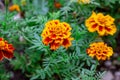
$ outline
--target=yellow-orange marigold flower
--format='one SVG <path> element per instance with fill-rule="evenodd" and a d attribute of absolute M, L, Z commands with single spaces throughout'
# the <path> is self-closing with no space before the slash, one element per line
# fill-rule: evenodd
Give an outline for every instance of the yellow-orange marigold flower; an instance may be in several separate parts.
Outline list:
<path fill-rule="evenodd" d="M 15 4 L 9 7 L 9 11 L 12 11 L 10 12 L 15 11 L 16 11 L 20 12 L 20 8 L 19 5 Z"/>
<path fill-rule="evenodd" d="M 0 38 L 0 61 L 4 58 L 5 58 L 9 59 L 13 57 L 13 56 L 14 46 L 13 48 L 12 44 L 7 44 L 9 43 L 2 38 Z"/>
<path fill-rule="evenodd" d="M 45 45 L 50 45 L 51 50 L 55 50 L 59 48 L 61 46 L 65 46 L 63 47 L 67 48 L 71 46 L 71 41 L 74 39 L 69 36 L 71 36 L 71 32 L 69 31 L 71 31 L 71 27 L 68 23 L 64 22 L 60 22 L 59 20 L 50 20 L 52 21 L 48 21 L 45 25 L 45 27 L 41 35 L 42 36 L 42 40 Z"/>
<path fill-rule="evenodd" d="M 88 29 L 88 31 L 93 32 L 97 31 L 100 36 L 108 35 L 108 34 L 112 35 L 117 31 L 116 27 L 114 23 L 114 18 L 110 17 L 112 16 L 107 15 L 105 16 L 101 13 L 96 14 L 94 11 L 91 16 L 85 21 L 85 24 Z"/>
<path fill-rule="evenodd" d="M 113 51 L 112 47 L 106 46 L 108 45 L 103 42 L 95 42 L 91 44 L 90 45 L 90 46 L 86 51 L 89 56 L 94 57 L 95 57 L 99 60 L 105 60 L 110 58 L 111 55 L 112 57 Z"/>
<path fill-rule="evenodd" d="M 91 3 L 90 2 L 90 0 L 78 0 L 78 3 L 87 4 Z"/>

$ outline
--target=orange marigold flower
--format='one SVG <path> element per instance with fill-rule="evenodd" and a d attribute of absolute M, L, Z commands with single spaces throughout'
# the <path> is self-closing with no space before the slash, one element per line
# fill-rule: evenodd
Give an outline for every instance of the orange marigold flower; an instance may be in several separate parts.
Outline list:
<path fill-rule="evenodd" d="M 88 31 L 93 32 L 97 31 L 100 36 L 109 35 L 107 34 L 113 35 L 117 30 L 115 25 L 114 22 L 115 21 L 114 18 L 110 17 L 112 16 L 107 15 L 105 16 L 101 13 L 96 14 L 94 11 L 91 16 L 85 21 L 85 24 L 88 29 Z"/>
<path fill-rule="evenodd" d="M 71 41 L 74 39 L 69 36 L 71 36 L 71 32 L 70 32 L 72 28 L 71 28 L 69 24 L 65 22 L 61 22 L 58 20 L 50 20 L 52 21 L 48 21 L 45 25 L 45 27 L 41 35 L 42 36 L 42 40 L 45 45 L 50 45 L 51 50 L 55 50 L 59 48 L 61 46 L 65 47 L 66 48 L 70 47 L 71 45 Z"/>
<path fill-rule="evenodd" d="M 10 12 L 15 11 L 16 11 L 20 12 L 20 8 L 19 5 L 15 4 L 9 7 L 9 11 L 12 11 Z"/>
<path fill-rule="evenodd" d="M 61 4 L 58 2 L 54 2 L 54 7 L 58 9 L 61 8 Z"/>
<path fill-rule="evenodd" d="M 89 45 L 91 46 L 86 50 L 87 54 L 91 57 L 95 57 L 99 60 L 105 60 L 110 58 L 111 55 L 112 57 L 113 51 L 112 47 L 108 47 L 107 44 L 106 44 L 103 42 L 95 42 Z"/>
<path fill-rule="evenodd" d="M 0 38 L 0 61 L 4 58 L 5 58 L 9 59 L 13 57 L 13 56 L 14 46 L 13 48 L 12 44 L 7 44 L 9 43 L 2 38 Z"/>

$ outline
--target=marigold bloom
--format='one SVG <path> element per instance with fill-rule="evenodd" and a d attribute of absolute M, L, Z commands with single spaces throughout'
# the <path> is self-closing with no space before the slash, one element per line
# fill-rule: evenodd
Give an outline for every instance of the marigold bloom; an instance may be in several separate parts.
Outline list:
<path fill-rule="evenodd" d="M 101 13 L 96 14 L 94 11 L 91 16 L 85 21 L 85 24 L 88 29 L 89 32 L 93 32 L 97 31 L 100 36 L 109 35 L 107 34 L 113 35 L 117 30 L 115 25 L 114 22 L 115 21 L 114 18 L 110 17 L 112 16 L 107 15 L 105 16 Z"/>
<path fill-rule="evenodd" d="M 9 7 L 9 11 L 12 11 L 10 12 L 15 11 L 20 12 L 20 8 L 19 5 L 15 4 Z"/>
<path fill-rule="evenodd" d="M 61 4 L 58 2 L 54 2 L 54 7 L 58 9 L 61 8 Z"/>
<path fill-rule="evenodd" d="M 91 3 L 90 2 L 90 0 L 78 0 L 78 3 L 87 4 Z"/>
<path fill-rule="evenodd" d="M 5 58 L 9 59 L 13 57 L 13 56 L 14 46 L 13 48 L 12 44 L 7 44 L 9 43 L 2 38 L 0 38 L 0 61 L 4 58 Z"/>
<path fill-rule="evenodd" d="M 86 50 L 87 54 L 91 57 L 95 57 L 99 60 L 105 60 L 110 58 L 111 55 L 112 57 L 113 51 L 112 47 L 108 47 L 107 44 L 106 44 L 103 42 L 95 42 L 89 45 L 91 46 Z"/>
<path fill-rule="evenodd" d="M 52 21 L 48 21 L 45 25 L 45 27 L 41 35 L 42 36 L 42 40 L 45 45 L 50 45 L 51 50 L 55 50 L 59 48 L 61 46 L 65 46 L 63 47 L 67 48 L 71 46 L 71 41 L 74 39 L 70 37 L 71 35 L 71 31 L 70 33 L 71 29 L 71 28 L 69 24 L 65 22 L 61 22 L 58 20 L 50 20 Z"/>

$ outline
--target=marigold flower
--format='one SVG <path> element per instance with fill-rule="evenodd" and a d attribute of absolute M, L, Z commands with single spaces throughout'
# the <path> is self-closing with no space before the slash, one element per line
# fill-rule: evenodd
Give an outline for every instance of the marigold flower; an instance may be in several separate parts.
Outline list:
<path fill-rule="evenodd" d="M 97 31 L 100 36 L 109 35 L 107 34 L 113 35 L 117 30 L 115 25 L 114 22 L 115 21 L 114 18 L 110 17 L 112 16 L 107 15 L 105 16 L 101 13 L 96 14 L 94 11 L 91 16 L 85 21 L 85 24 L 88 29 L 89 32 L 93 32 Z"/>
<path fill-rule="evenodd" d="M 12 11 L 10 12 L 15 11 L 20 12 L 20 8 L 19 5 L 15 4 L 9 7 L 9 11 Z"/>
<path fill-rule="evenodd" d="M 105 60 L 110 58 L 111 55 L 112 57 L 113 51 L 112 47 L 108 47 L 107 44 L 106 44 L 103 42 L 95 42 L 89 45 L 91 46 L 86 50 L 87 54 L 91 57 L 95 57 L 99 60 Z"/>
<path fill-rule="evenodd" d="M 69 24 L 65 22 L 61 22 L 58 20 L 50 20 L 52 21 L 48 21 L 45 25 L 45 27 L 41 35 L 42 36 L 42 40 L 45 45 L 50 45 L 51 50 L 55 50 L 59 48 L 61 46 L 65 47 L 66 48 L 70 47 L 71 45 L 71 41 L 74 39 L 69 36 L 71 36 L 71 32 L 70 32 L 72 28 L 71 28 Z"/>
<path fill-rule="evenodd" d="M 54 2 L 54 7 L 58 9 L 61 8 L 61 4 L 58 2 Z"/>
<path fill-rule="evenodd" d="M 5 58 L 9 59 L 13 57 L 13 56 L 14 46 L 13 48 L 12 44 L 7 44 L 9 43 L 2 38 L 0 38 L 0 61 L 4 58 Z"/>
<path fill-rule="evenodd" d="M 87 4 L 91 3 L 90 2 L 90 0 L 78 0 L 78 3 Z"/>

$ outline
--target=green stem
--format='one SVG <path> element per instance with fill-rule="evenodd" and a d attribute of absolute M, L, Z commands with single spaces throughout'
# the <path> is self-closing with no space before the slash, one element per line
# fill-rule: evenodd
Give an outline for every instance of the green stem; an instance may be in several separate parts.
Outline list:
<path fill-rule="evenodd" d="M 99 64 L 98 60 L 97 60 L 95 65 L 95 69 L 96 71 L 97 67 Z"/>

